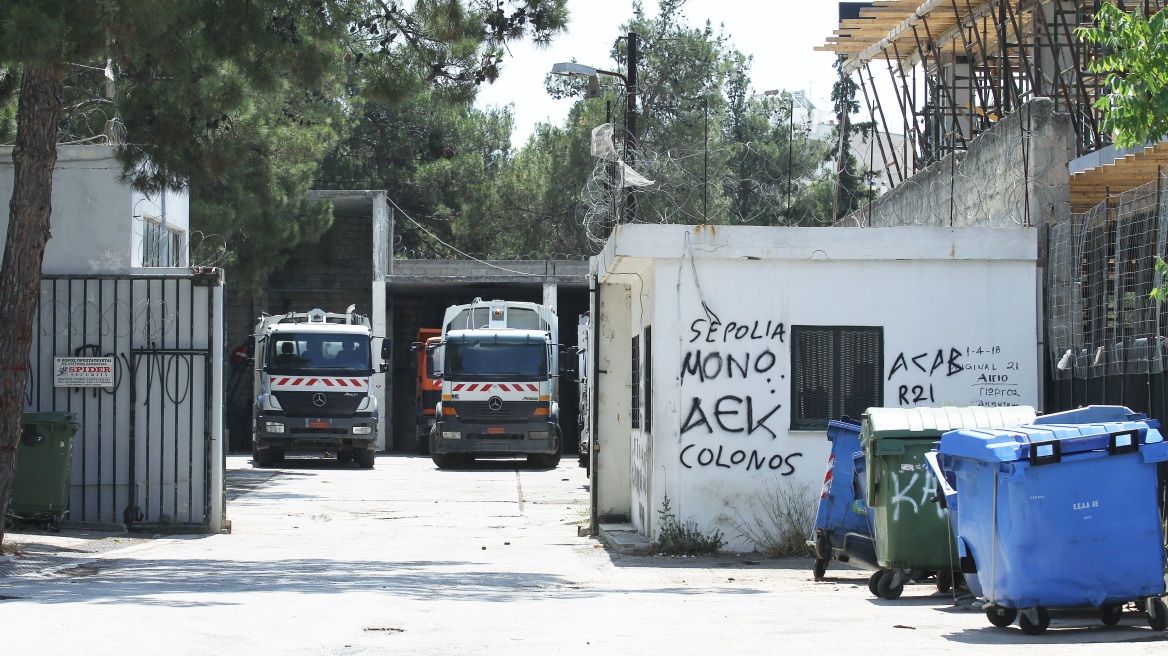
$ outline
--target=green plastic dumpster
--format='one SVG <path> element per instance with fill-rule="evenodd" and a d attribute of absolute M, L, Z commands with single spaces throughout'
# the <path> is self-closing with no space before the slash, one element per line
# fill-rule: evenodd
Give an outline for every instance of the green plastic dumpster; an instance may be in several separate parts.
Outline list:
<path fill-rule="evenodd" d="M 59 412 L 40 412 L 36 413 L 24 413 L 22 420 L 22 434 L 17 451 L 17 465 L 10 496 L 8 510 L 10 515 L 23 519 L 45 520 L 58 528 L 67 508 L 73 439 L 80 426 L 74 414 Z"/>
<path fill-rule="evenodd" d="M 877 563 L 880 568 L 868 582 L 874 595 L 888 599 L 898 599 L 907 581 L 935 574 L 938 590 L 946 593 L 960 576 L 960 563 L 946 508 L 935 500 L 942 494 L 925 458 L 945 432 L 967 428 L 1003 428 L 1032 422 L 1037 414 L 1031 406 L 999 408 L 964 407 L 928 408 L 870 408 L 864 416 L 860 435 L 867 471 L 866 502 L 873 517 Z"/>

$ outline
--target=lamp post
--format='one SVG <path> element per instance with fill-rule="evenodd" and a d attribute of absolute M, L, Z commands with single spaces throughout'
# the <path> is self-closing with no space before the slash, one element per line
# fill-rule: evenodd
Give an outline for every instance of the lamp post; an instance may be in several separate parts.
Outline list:
<path fill-rule="evenodd" d="M 629 32 L 626 37 L 628 49 L 628 60 L 627 75 L 617 72 L 604 70 L 572 62 L 555 63 L 551 70 L 552 74 L 590 78 L 590 88 L 598 87 L 596 81 L 597 75 L 606 75 L 619 78 L 626 86 L 626 104 L 625 125 L 627 134 L 624 158 L 625 163 L 630 169 L 636 164 L 637 132 L 637 108 L 636 104 L 638 45 L 638 38 L 636 32 Z M 626 200 L 624 214 L 624 223 L 632 223 L 635 218 L 635 198 L 633 190 L 628 190 L 626 194 Z"/>

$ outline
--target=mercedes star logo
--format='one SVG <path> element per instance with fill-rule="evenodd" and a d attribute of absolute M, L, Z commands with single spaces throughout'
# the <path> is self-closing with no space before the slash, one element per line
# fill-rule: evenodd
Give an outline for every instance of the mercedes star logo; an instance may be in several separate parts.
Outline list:
<path fill-rule="evenodd" d="M 502 408 L 503 402 L 501 398 L 497 396 L 492 396 L 488 401 L 488 407 L 493 411 L 497 411 Z"/>
<path fill-rule="evenodd" d="M 315 406 L 319 407 L 323 407 L 326 403 L 327 399 L 324 393 L 316 393 L 313 397 L 313 402 Z"/>

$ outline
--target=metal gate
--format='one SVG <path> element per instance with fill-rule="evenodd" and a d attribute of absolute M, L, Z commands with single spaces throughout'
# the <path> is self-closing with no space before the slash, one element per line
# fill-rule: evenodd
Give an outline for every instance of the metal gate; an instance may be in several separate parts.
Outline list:
<path fill-rule="evenodd" d="M 81 427 L 74 441 L 68 520 L 136 525 L 196 527 L 218 531 L 224 519 L 222 421 L 223 310 L 220 272 L 110 276 L 45 276 L 42 281 L 35 324 L 26 407 L 30 410 L 75 412 Z M 54 387 L 54 357 L 113 356 L 116 365 L 113 387 Z"/>

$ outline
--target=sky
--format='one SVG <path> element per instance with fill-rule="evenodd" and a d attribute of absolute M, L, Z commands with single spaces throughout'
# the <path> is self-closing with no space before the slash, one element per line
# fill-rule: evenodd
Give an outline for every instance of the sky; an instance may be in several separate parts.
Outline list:
<path fill-rule="evenodd" d="M 709 18 L 715 27 L 722 23 L 732 44 L 745 54 L 755 56 L 750 78 L 756 93 L 773 89 L 804 90 L 817 108 L 831 110 L 830 93 L 835 78 L 833 53 L 815 51 L 838 25 L 837 3 L 830 0 L 688 0 L 682 9 L 690 26 L 699 27 Z M 609 56 L 612 44 L 621 33 L 618 27 L 632 16 L 632 0 L 568 0 L 571 16 L 567 33 L 557 37 L 549 47 L 538 49 L 526 43 L 512 45 L 504 61 L 501 77 L 492 85 L 482 85 L 476 104 L 480 107 L 514 105 L 515 127 L 511 141 L 517 147 L 524 144 L 538 122 L 562 123 L 572 105 L 573 99 L 554 100 L 544 91 L 543 80 L 554 63 L 574 60 L 596 68 L 612 70 L 617 66 Z M 644 0 L 646 14 L 656 14 L 657 0 Z"/>

